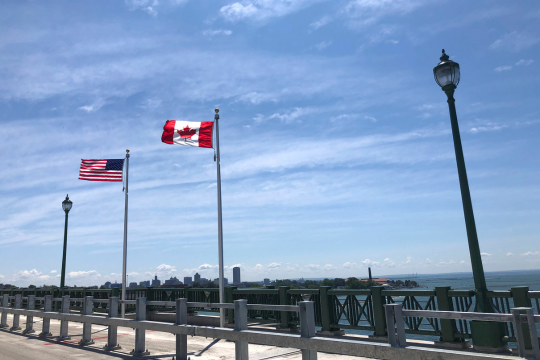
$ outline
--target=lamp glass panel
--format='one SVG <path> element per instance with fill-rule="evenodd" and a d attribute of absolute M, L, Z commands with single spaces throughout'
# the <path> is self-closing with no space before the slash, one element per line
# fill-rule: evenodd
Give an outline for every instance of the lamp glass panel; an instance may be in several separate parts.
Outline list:
<path fill-rule="evenodd" d="M 454 71 L 453 67 L 449 64 L 448 65 L 444 65 L 440 67 L 437 69 L 435 74 L 437 79 L 438 84 L 442 87 L 446 85 L 453 84 L 453 79 Z"/>
<path fill-rule="evenodd" d="M 63 201 L 62 203 L 62 207 L 64 211 L 70 211 L 72 207 L 72 202 L 70 201 Z"/>

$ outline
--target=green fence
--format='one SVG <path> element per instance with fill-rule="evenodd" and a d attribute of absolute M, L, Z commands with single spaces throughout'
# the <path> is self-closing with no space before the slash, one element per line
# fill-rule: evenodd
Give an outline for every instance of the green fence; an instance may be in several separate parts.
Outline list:
<path fill-rule="evenodd" d="M 225 302 L 231 303 L 238 299 L 247 299 L 249 304 L 295 305 L 304 300 L 315 301 L 315 322 L 322 332 L 330 333 L 348 329 L 369 331 L 375 336 L 387 336 L 384 304 L 401 303 L 406 310 L 430 310 L 472 312 L 475 307 L 475 290 L 453 290 L 449 287 L 438 287 L 433 290 L 384 290 L 380 285 L 364 290 L 333 289 L 327 286 L 322 286 L 317 289 L 291 289 L 287 286 L 259 288 L 238 288 L 229 285 L 225 290 Z M 474 340 L 470 322 L 465 320 L 454 320 L 414 317 L 405 317 L 406 333 L 422 336 L 434 336 L 445 342 L 462 342 L 468 339 Z M 127 300 L 134 300 L 139 297 L 146 297 L 148 301 L 174 301 L 179 298 L 187 298 L 189 302 L 219 303 L 219 290 L 215 288 L 150 288 L 141 289 L 127 289 Z M 540 313 L 540 291 L 529 291 L 528 287 L 515 287 L 508 291 L 489 291 L 487 295 L 490 300 L 494 311 L 498 313 L 509 313 L 512 307 L 534 307 L 536 315 Z M 68 295 L 73 298 L 83 298 L 91 295 L 96 299 L 107 299 L 111 296 L 119 296 L 120 289 L 104 289 L 72 288 L 61 290 L 57 288 L 24 289 L 0 290 L 0 295 L 14 296 L 20 294 L 24 297 L 31 295 L 38 297 L 49 295 L 56 297 Z M 250 322 L 273 323 L 282 328 L 296 328 L 299 324 L 298 313 L 273 311 L 249 310 L 248 315 Z M 515 330 L 512 323 L 505 323 L 502 342 L 515 342 Z M 149 306 L 148 311 L 174 311 L 174 307 Z M 95 312 L 107 312 L 107 304 L 94 303 Z M 234 310 L 225 310 L 228 324 L 234 323 Z M 218 309 L 190 308 L 190 311 L 219 311 Z M 71 305 L 72 309 L 81 309 L 82 303 L 74 301 Z M 134 312 L 134 305 L 126 305 L 126 312 Z M 528 339 L 528 328 L 523 327 L 524 337 Z M 42 308 L 42 301 L 36 301 L 36 308 Z M 530 347 L 530 339 L 526 345 Z M 9 300 L 12 306 L 14 300 Z"/>

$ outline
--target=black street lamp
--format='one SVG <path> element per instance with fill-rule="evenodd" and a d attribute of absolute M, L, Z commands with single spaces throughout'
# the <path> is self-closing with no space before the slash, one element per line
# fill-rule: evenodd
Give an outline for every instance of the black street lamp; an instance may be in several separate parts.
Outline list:
<path fill-rule="evenodd" d="M 437 83 L 447 95 L 448 101 L 454 145 L 466 227 L 474 282 L 476 294 L 475 301 L 475 312 L 491 313 L 494 312 L 490 299 L 487 296 L 487 288 L 475 223 L 463 152 L 460 135 L 455 105 L 454 92 L 460 80 L 460 69 L 459 64 L 449 59 L 443 48 L 439 63 L 433 70 L 435 79 Z M 471 326 L 473 341 L 475 347 L 486 347 L 504 349 L 505 345 L 502 341 L 502 337 L 504 330 L 502 326 L 494 326 L 490 322 L 472 321 Z"/>
<path fill-rule="evenodd" d="M 448 100 L 453 138 L 460 186 L 467 234 L 474 282 L 477 294 L 475 311 L 480 312 L 493 312 L 492 306 L 486 294 L 487 288 L 477 234 L 466 170 L 462 146 L 458 124 L 454 98 L 453 95 L 460 79 L 460 69 L 459 64 L 449 59 L 449 56 L 445 54 L 445 50 L 443 49 L 440 63 L 433 69 L 435 79 L 437 83 L 447 95 Z"/>
<path fill-rule="evenodd" d="M 66 260 L 67 240 L 68 218 L 68 214 L 72 207 L 72 201 L 68 199 L 70 198 L 66 194 L 66 198 L 62 203 L 62 207 L 65 212 L 65 221 L 64 238 L 63 253 L 62 264 L 61 279 L 60 288 L 63 288 L 65 284 L 65 270 Z"/>

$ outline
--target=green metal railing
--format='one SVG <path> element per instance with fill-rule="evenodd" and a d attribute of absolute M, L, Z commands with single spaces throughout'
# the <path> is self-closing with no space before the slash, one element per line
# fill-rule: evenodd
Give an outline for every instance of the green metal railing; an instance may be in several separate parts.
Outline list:
<path fill-rule="evenodd" d="M 469 312 L 474 311 L 476 292 L 471 290 L 453 290 L 448 287 L 438 287 L 433 290 L 385 290 L 379 286 L 363 290 L 333 289 L 327 286 L 322 286 L 317 289 L 291 289 L 287 286 L 260 288 L 238 288 L 229 285 L 225 290 L 225 302 L 231 303 L 238 299 L 247 299 L 249 304 L 294 305 L 303 300 L 314 301 L 316 325 L 324 332 L 334 332 L 342 330 L 360 330 L 373 332 L 373 336 L 387 336 L 384 304 L 401 303 L 406 310 L 431 310 Z M 406 333 L 424 336 L 435 336 L 445 342 L 461 342 L 471 338 L 474 343 L 475 335 L 471 330 L 471 323 L 466 320 L 456 320 L 415 317 L 405 317 Z M 187 298 L 189 302 L 219 303 L 219 290 L 215 288 L 145 288 L 145 289 L 127 289 L 127 300 L 134 300 L 139 297 L 145 297 L 150 301 L 174 301 L 179 298 Z M 529 291 L 528 287 L 515 287 L 508 291 L 488 291 L 487 295 L 495 312 L 500 313 L 509 313 L 512 307 L 535 307 L 535 314 L 540 314 L 540 291 Z M 57 288 L 20 289 L 0 290 L 0 295 L 14 296 L 20 294 L 24 297 L 31 295 L 38 297 L 52 295 L 57 298 L 67 294 L 72 298 L 82 299 L 86 296 L 92 296 L 96 299 L 107 299 L 112 296 L 119 296 L 120 289 L 110 289 L 68 288 L 61 290 Z M 298 313 L 274 311 L 248 310 L 248 318 L 251 322 L 274 323 L 282 328 L 295 328 L 299 325 Z M 512 323 L 506 323 L 502 341 L 515 342 L 515 330 Z M 108 303 L 94 303 L 94 312 L 107 312 Z M 149 311 L 173 311 L 176 309 L 163 306 L 149 306 Z M 226 309 L 226 317 L 229 324 L 234 323 L 234 310 Z M 82 309 L 82 304 L 74 300 L 71 304 L 73 310 Z M 195 311 L 219 311 L 218 309 L 190 308 Z M 126 312 L 135 311 L 134 305 L 126 305 Z M 43 307 L 42 300 L 36 302 L 36 309 Z M 529 329 L 523 328 L 525 340 Z M 13 306 L 13 298 L 9 306 Z M 25 300 L 22 307 L 26 306 Z M 531 346 L 529 341 L 526 346 Z"/>

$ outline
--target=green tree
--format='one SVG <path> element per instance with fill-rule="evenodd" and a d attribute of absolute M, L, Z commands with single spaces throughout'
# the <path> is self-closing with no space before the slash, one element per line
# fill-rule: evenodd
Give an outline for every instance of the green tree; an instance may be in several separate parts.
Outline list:
<path fill-rule="evenodd" d="M 253 288 L 261 288 L 264 286 L 260 284 L 251 284 L 250 287 Z"/>
<path fill-rule="evenodd" d="M 345 280 L 346 279 L 339 278 L 335 278 L 334 281 L 334 286 L 336 287 L 340 286 L 344 286 L 346 285 Z"/>
<path fill-rule="evenodd" d="M 204 285 L 205 288 L 218 288 L 219 286 L 212 281 L 209 282 Z"/>
<path fill-rule="evenodd" d="M 29 285 L 28 288 L 32 288 L 33 289 L 37 287 L 34 285 Z"/>
<path fill-rule="evenodd" d="M 321 286 L 334 286 L 334 281 L 331 280 L 327 278 L 325 278 L 322 282 Z"/>

